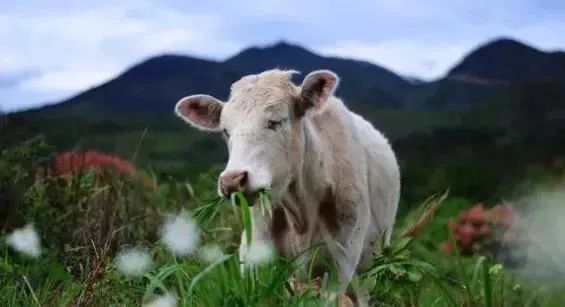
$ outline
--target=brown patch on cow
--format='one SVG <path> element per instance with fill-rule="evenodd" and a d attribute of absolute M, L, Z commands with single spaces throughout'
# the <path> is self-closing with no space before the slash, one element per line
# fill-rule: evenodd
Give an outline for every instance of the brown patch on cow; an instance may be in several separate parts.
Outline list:
<path fill-rule="evenodd" d="M 288 189 L 289 193 L 293 196 L 297 195 L 297 185 L 296 181 L 293 181 L 289 184 Z"/>
<path fill-rule="evenodd" d="M 300 235 L 304 234 L 308 231 L 309 225 L 301 212 L 297 212 L 298 208 L 297 208 L 296 204 L 300 205 L 300 200 L 298 194 L 298 189 L 296 181 L 292 181 L 288 187 L 289 195 L 292 198 L 293 206 L 287 206 L 287 210 L 288 216 L 292 222 L 293 230 Z"/>
<path fill-rule="evenodd" d="M 336 233 L 339 228 L 337 208 L 336 199 L 331 187 L 328 187 L 320 203 L 319 210 L 319 216 L 324 222 L 326 226 L 331 233 Z"/>
<path fill-rule="evenodd" d="M 281 239 L 286 232 L 287 232 L 289 227 L 286 215 L 283 208 L 282 207 L 278 207 L 274 209 L 273 214 L 273 218 L 271 226 L 271 233 L 274 239 L 277 240 Z"/>

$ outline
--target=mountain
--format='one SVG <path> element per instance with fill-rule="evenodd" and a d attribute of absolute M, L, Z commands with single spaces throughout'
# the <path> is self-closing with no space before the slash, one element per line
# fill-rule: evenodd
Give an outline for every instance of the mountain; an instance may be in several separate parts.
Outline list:
<path fill-rule="evenodd" d="M 227 60 L 225 64 L 247 73 L 255 73 L 275 67 L 290 69 L 295 69 L 305 74 L 317 69 L 329 69 L 334 71 L 342 78 L 338 90 L 337 95 L 345 98 L 349 101 L 362 101 L 368 103 L 375 103 L 381 106 L 401 106 L 400 94 L 410 87 L 410 83 L 403 78 L 381 67 L 367 62 L 333 57 L 326 57 L 315 54 L 303 48 L 284 42 L 280 42 L 274 45 L 263 48 L 254 47 L 247 49 Z M 297 78 L 296 82 L 301 81 Z"/>
<path fill-rule="evenodd" d="M 51 113 L 59 114 L 96 116 L 119 115 L 128 114 L 135 115 L 172 113 L 174 104 L 183 96 L 196 93 L 209 93 L 225 99 L 229 90 L 229 85 L 240 77 L 241 73 L 233 70 L 217 62 L 185 56 L 173 55 L 163 55 L 148 59 L 132 67 L 112 80 L 99 86 L 86 91 L 62 103 L 45 108 Z"/>
<path fill-rule="evenodd" d="M 545 52 L 508 38 L 500 38 L 480 46 L 465 56 L 461 62 L 457 64 L 448 72 L 446 76 L 436 81 L 416 86 L 404 99 L 405 104 L 418 106 L 426 108 L 444 108 L 467 109 L 491 101 L 494 96 L 510 87 L 510 90 L 516 90 L 511 85 L 521 83 L 536 82 L 540 81 L 555 82 L 554 86 L 565 85 L 565 52 Z"/>
<path fill-rule="evenodd" d="M 479 47 L 468 55 L 457 65 L 450 70 L 447 76 L 452 79 L 467 79 L 471 81 L 490 83 L 498 83 L 519 82 L 535 80 L 541 80 L 565 82 L 565 52 L 544 52 L 512 39 L 505 38 L 493 41 Z"/>
<path fill-rule="evenodd" d="M 501 38 L 482 45 L 469 53 L 442 78 L 431 82 L 426 82 L 407 77 L 402 77 L 386 69 L 367 62 L 319 55 L 299 46 L 282 41 L 268 46 L 247 48 L 224 61 L 214 61 L 179 55 L 162 55 L 148 59 L 130 68 L 112 80 L 53 106 L 40 110 L 42 114 L 89 116 L 147 115 L 172 114 L 171 110 L 178 98 L 195 93 L 207 93 L 225 100 L 229 93 L 230 85 L 244 75 L 257 73 L 270 68 L 294 69 L 303 73 L 296 76 L 294 81 L 299 84 L 306 73 L 318 69 L 329 69 L 335 71 L 342 78 L 337 94 L 352 106 L 387 108 L 413 107 L 427 109 L 447 108 L 467 109 L 490 100 L 493 95 L 516 82 L 543 81 L 565 82 L 565 52 L 545 52 L 508 38 Z"/>
<path fill-rule="evenodd" d="M 401 77 L 385 69 L 368 62 L 321 56 L 301 47 L 284 42 L 280 42 L 263 48 L 254 47 L 249 48 L 222 62 L 213 61 L 178 55 L 164 55 L 151 58 L 132 67 L 112 80 L 99 86 L 86 91 L 59 104 L 44 108 L 41 112 L 55 114 L 99 116 L 159 114 L 172 114 L 174 104 L 183 96 L 198 93 L 207 93 L 224 100 L 228 98 L 229 90 L 232 83 L 244 75 L 256 73 L 276 67 L 283 69 L 294 69 L 303 73 L 295 79 L 297 83 L 309 72 L 318 69 L 331 69 L 343 78 L 337 93 L 347 101 L 362 102 L 384 107 L 402 107 L 401 94 L 409 88 L 410 84 Z"/>

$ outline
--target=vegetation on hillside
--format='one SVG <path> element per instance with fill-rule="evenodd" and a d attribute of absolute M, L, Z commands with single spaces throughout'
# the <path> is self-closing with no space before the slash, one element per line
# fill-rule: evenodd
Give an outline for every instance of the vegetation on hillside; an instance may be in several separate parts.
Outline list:
<path fill-rule="evenodd" d="M 475 201 L 488 200 L 494 201 L 502 197 L 514 197 L 518 193 L 527 192 L 527 186 L 562 172 L 565 149 L 565 118 L 565 92 L 557 82 L 530 82 L 511 86 L 501 91 L 485 104 L 466 110 L 379 109 L 368 103 L 352 103 L 351 108 L 369 120 L 391 140 L 400 162 L 403 180 L 403 209 L 410 209 L 410 205 L 440 190 L 450 189 L 455 193 Z M 171 178 L 193 180 L 201 173 L 224 162 L 227 157 L 227 151 L 220 137 L 192 129 L 171 114 L 166 116 L 117 116 L 100 119 L 95 116 L 79 117 L 57 116 L 40 112 L 36 114 L 10 114 L 3 116 L 0 126 L 0 149 L 40 134 L 60 150 L 100 150 L 128 158 L 136 151 L 136 164 L 153 171 L 158 178 Z"/>

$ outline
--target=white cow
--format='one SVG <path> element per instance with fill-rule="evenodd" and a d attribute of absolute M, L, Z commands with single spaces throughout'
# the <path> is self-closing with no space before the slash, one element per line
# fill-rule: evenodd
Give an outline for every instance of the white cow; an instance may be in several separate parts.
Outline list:
<path fill-rule="evenodd" d="M 229 160 L 219 179 L 219 194 L 226 196 L 239 189 L 250 195 L 262 188 L 270 189 L 274 207 L 273 218 L 263 217 L 255 221 L 253 240 L 271 240 L 281 256 L 291 257 L 318 243 L 324 243 L 338 270 L 341 284 L 346 286 L 357 270 L 367 264 L 379 250 L 380 237 L 384 234 L 388 243 L 395 219 L 400 191 L 399 168 L 393 151 L 386 138 L 362 117 L 352 112 L 333 94 L 339 81 L 335 74 L 326 70 L 315 71 L 306 76 L 301 86 L 297 86 L 290 80 L 295 71 L 270 70 L 259 74 L 246 76 L 233 84 L 228 102 L 224 103 L 209 95 L 194 95 L 183 98 L 176 104 L 176 114 L 193 126 L 202 130 L 222 132 L 229 149 Z"/>

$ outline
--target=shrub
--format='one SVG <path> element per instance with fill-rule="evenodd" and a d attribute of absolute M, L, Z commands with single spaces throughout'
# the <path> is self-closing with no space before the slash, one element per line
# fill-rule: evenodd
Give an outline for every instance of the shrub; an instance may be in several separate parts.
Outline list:
<path fill-rule="evenodd" d="M 0 156 L 0 177 L 2 209 L 2 229 L 8 231 L 32 222 L 40 229 L 47 248 L 60 256 L 73 273 L 82 274 L 86 269 L 82 267 L 84 263 L 92 263 L 92 258 L 103 251 L 111 255 L 115 253 L 118 246 L 129 243 L 156 239 L 161 215 L 159 209 L 159 192 L 147 188 L 147 181 L 140 182 L 130 175 L 136 173 L 134 167 L 127 161 L 98 152 L 78 153 L 67 153 L 56 156 L 51 148 L 41 140 L 32 140 L 4 150 Z M 77 258 L 90 260 L 77 262 Z"/>

